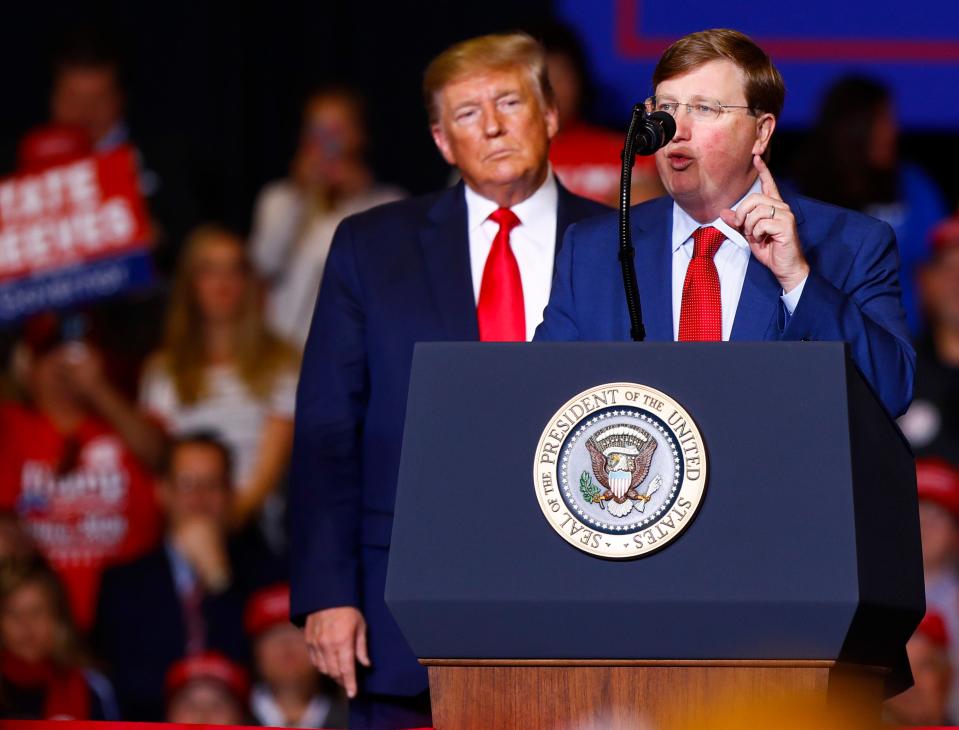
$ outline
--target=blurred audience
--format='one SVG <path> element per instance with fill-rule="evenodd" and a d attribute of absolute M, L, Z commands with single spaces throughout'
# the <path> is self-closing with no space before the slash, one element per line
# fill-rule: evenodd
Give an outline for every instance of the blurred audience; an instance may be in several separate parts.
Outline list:
<path fill-rule="evenodd" d="M 36 315 L 26 323 L 15 360 L 16 375 L 27 396 L 26 402 L 7 401 L 0 404 L 0 508 L 14 511 L 66 585 L 76 621 L 83 630 L 91 625 L 101 572 L 108 563 L 136 557 L 155 545 L 161 525 L 153 496 L 153 479 L 147 467 L 161 463 L 165 442 L 162 431 L 126 400 L 104 376 L 100 357 L 82 314 Z"/>
<path fill-rule="evenodd" d="M 347 706 L 344 691 L 330 680 L 321 676 L 311 664 L 307 647 L 302 631 L 290 622 L 290 587 L 285 583 L 268 587 L 253 595 L 247 605 L 245 616 L 245 627 L 253 642 L 254 660 L 258 681 L 251 692 L 251 707 L 253 715 L 260 725 L 275 727 L 320 728 L 345 728 L 347 724 Z"/>
<path fill-rule="evenodd" d="M 548 78 L 554 92 L 559 115 L 559 133 L 551 140 L 549 158 L 557 178 L 572 192 L 613 207 L 618 206 L 621 175 L 621 155 L 629 110 L 623 110 L 623 131 L 615 131 L 591 124 L 584 119 L 584 113 L 592 103 L 592 89 L 585 55 L 578 37 L 572 29 L 560 24 L 550 24 L 535 32 L 546 49 Z M 652 157 L 638 157 L 632 175 L 631 201 L 633 205 L 665 194 Z"/>
<path fill-rule="evenodd" d="M 23 526 L 15 512 L 8 510 L 0 510 L 0 565 L 10 561 L 21 561 L 37 555 L 38 551 L 34 542 Z"/>
<path fill-rule="evenodd" d="M 298 352 L 274 335 L 263 321 L 258 290 L 242 239 L 224 228 L 209 224 L 192 232 L 179 265 L 168 313 L 163 347 L 148 363 L 141 389 L 141 406 L 163 422 L 175 436 L 199 430 L 216 432 L 235 458 L 230 478 L 238 493 L 233 503 L 233 524 L 242 527 L 264 509 L 260 523 L 273 550 L 281 551 L 285 538 L 281 497 L 277 492 L 284 478 L 292 445 L 294 401 L 299 362 Z"/>
<path fill-rule="evenodd" d="M 959 659 L 959 551 L 959 468 L 939 458 L 919 458 L 917 462 L 917 480 L 921 537 L 927 608 L 941 617 L 950 640 L 949 653 L 953 664 Z M 955 676 L 950 695 L 951 713 L 959 718 L 959 676 Z"/>
<path fill-rule="evenodd" d="M 123 60 L 115 39 L 93 28 L 76 28 L 61 40 L 53 59 L 51 92 L 49 101 L 50 125 L 26 136 L 20 147 L 20 165 L 50 165 L 59 156 L 79 157 L 85 143 L 93 153 L 105 153 L 123 145 L 133 147 L 139 168 L 138 180 L 149 211 L 153 260 L 164 275 L 172 269 L 182 240 L 197 218 L 194 194 L 189 183 L 185 151 L 179 141 L 170 144 L 160 139 L 133 132 L 127 118 Z M 101 346 L 105 359 L 104 365 L 116 387 L 130 397 L 134 397 L 144 360 L 160 339 L 164 297 L 163 281 L 157 281 L 154 285 L 98 302 L 89 309 L 101 332 Z"/>
<path fill-rule="evenodd" d="M 939 455 L 959 465 L 959 216 L 942 222 L 931 235 L 932 252 L 930 260 L 921 266 L 918 272 L 918 284 L 922 308 L 926 316 L 927 330 L 917 343 L 917 371 L 913 402 L 907 412 L 898 421 L 916 453 L 920 455 Z"/>
<path fill-rule="evenodd" d="M 130 144 L 136 149 L 140 167 L 140 181 L 142 192 L 147 199 L 155 234 L 158 261 L 164 270 L 169 270 L 176 256 L 179 243 L 196 220 L 194 197 L 186 173 L 185 155 L 181 145 L 171 145 L 133 133 L 126 117 L 126 97 L 123 86 L 123 67 L 121 55 L 113 39 L 100 32 L 87 28 L 78 28 L 67 34 L 60 44 L 53 61 L 53 81 L 50 97 L 50 122 L 55 125 L 83 130 L 96 152 L 106 152 L 124 144 Z"/>
<path fill-rule="evenodd" d="M 953 672 L 953 666 L 948 653 L 949 637 L 944 620 L 939 614 L 929 612 L 925 617 L 907 644 L 906 648 L 914 679 L 914 686 L 884 703 L 887 723 L 903 726 L 946 726 L 952 724 L 948 710 L 948 701 Z"/>
<path fill-rule="evenodd" d="M 136 561 L 109 569 L 104 576 L 94 635 L 94 645 L 112 677 L 125 719 L 155 721 L 162 719 L 163 707 L 159 689 L 170 666 L 179 658 L 213 649 L 242 662 L 249 654 L 243 630 L 243 608 L 252 591 L 277 579 L 273 564 L 254 530 L 234 537 L 227 531 L 233 495 L 230 482 L 230 454 L 222 443 L 210 435 L 198 434 L 183 437 L 172 446 L 167 472 L 158 483 L 157 497 L 167 518 L 162 546 Z"/>
<path fill-rule="evenodd" d="M 185 658 L 172 666 L 166 678 L 167 705 L 166 722 L 177 723 L 219 725 L 233 725 L 244 724 L 248 718 L 246 709 L 249 686 L 246 672 L 242 667 L 217 652 L 208 652 Z"/>
<path fill-rule="evenodd" d="M 305 343 L 322 274 L 335 229 L 344 217 L 405 196 L 400 188 L 376 183 L 366 159 L 368 143 L 364 101 L 359 93 L 346 87 L 331 87 L 314 93 L 306 103 L 299 146 L 291 165 L 289 178 L 269 184 L 260 194 L 256 203 L 251 246 L 253 260 L 260 275 L 268 282 L 267 321 L 274 331 L 300 347 Z"/>
<path fill-rule="evenodd" d="M 838 80 L 826 93 L 817 122 L 807 142 L 806 149 L 797 156 L 796 179 L 800 192 L 811 197 L 868 214 L 885 221 L 894 229 L 899 246 L 901 260 L 900 275 L 904 304 L 910 329 L 915 333 L 920 330 L 921 319 L 914 283 L 916 267 L 926 256 L 929 231 L 948 213 L 942 194 L 930 177 L 916 165 L 900 159 L 898 147 L 899 130 L 891 91 L 879 82 L 870 78 L 851 76 Z"/>
<path fill-rule="evenodd" d="M 55 573 L 41 560 L 5 560 L 0 563 L 0 717 L 24 719 L 119 720 L 110 682 L 88 667 L 80 647 L 80 641 L 74 626 L 65 592 Z"/>

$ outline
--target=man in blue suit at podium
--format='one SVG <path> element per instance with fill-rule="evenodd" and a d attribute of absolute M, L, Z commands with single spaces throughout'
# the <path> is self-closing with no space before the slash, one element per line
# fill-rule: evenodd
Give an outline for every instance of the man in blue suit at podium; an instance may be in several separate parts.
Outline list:
<path fill-rule="evenodd" d="M 867 216 L 801 197 L 781 194 L 765 163 L 785 94 L 783 80 L 765 52 L 746 36 L 733 30 L 708 30 L 683 37 L 666 50 L 653 72 L 654 96 L 647 100 L 647 109 L 673 114 L 677 129 L 671 141 L 656 153 L 656 165 L 669 196 L 639 205 L 630 211 L 635 260 L 645 326 L 649 340 L 837 340 L 849 342 L 852 358 L 892 416 L 902 414 L 911 400 L 915 361 L 900 297 L 896 241 L 891 227 Z M 629 340 L 630 327 L 618 258 L 617 216 L 610 214 L 570 228 L 557 263 L 557 276 L 536 340 Z"/>
<path fill-rule="evenodd" d="M 413 655 L 384 603 L 385 578 L 413 347 L 417 341 L 531 339 L 548 299 L 555 253 L 568 224 L 608 209 L 568 193 L 553 176 L 546 158 L 550 140 L 557 130 L 557 113 L 547 79 L 542 47 L 525 34 L 478 37 L 450 48 L 430 64 L 423 83 L 434 140 L 445 159 L 459 169 L 464 182 L 440 193 L 387 205 L 346 219 L 338 228 L 331 249 L 306 346 L 298 394 L 290 496 L 292 543 L 291 614 L 302 624 L 315 666 L 344 685 L 351 699 L 350 728 L 414 727 L 431 724 L 426 672 Z"/>

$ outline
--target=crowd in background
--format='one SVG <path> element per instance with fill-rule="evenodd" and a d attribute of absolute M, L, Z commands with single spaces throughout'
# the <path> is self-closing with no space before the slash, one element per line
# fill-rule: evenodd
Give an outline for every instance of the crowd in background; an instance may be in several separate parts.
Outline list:
<path fill-rule="evenodd" d="M 366 156 L 369 140 L 363 96 L 347 85 L 318 88 L 304 103 L 300 138 L 286 178 L 265 184 L 254 206 L 249 237 L 213 221 L 200 221 L 167 156 L 142 146 L 125 123 L 119 60 L 101 46 L 77 39 L 56 56 L 45 137 L 63 143 L 51 152 L 29 135 L 20 143 L 20 169 L 131 144 L 138 150 L 140 186 L 150 208 L 159 286 L 67 311 L 37 313 L 0 336 L 0 698 L 0 717 L 148 720 L 340 728 L 345 721 L 345 698 L 312 668 L 301 632 L 289 623 L 284 506 L 299 360 L 334 229 L 349 214 L 404 197 L 404 190 L 376 179 Z M 900 246 L 902 294 L 919 355 L 914 403 L 899 424 L 916 453 L 929 614 L 909 646 L 917 686 L 888 707 L 900 721 L 941 725 L 959 713 L 959 585 L 959 216 L 921 167 L 899 157 L 895 109 L 889 91 L 872 78 L 838 79 L 823 101 L 821 118 L 795 168 L 779 172 L 799 192 L 884 219 L 895 229 Z M 550 155 L 557 178 L 571 190 L 613 206 L 618 197 L 620 133 L 588 123 L 589 75 L 582 52 L 568 28 L 542 32 L 562 123 Z M 633 174 L 634 203 L 663 193 L 652 165 L 640 163 Z"/>

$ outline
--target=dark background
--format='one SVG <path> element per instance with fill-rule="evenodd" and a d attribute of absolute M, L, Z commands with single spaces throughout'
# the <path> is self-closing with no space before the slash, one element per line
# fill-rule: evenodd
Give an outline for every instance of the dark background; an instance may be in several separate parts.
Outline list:
<path fill-rule="evenodd" d="M 6 14 L 0 36 L 0 64 L 4 70 L 6 102 L 0 121 L 0 163 L 4 172 L 12 171 L 16 141 L 26 130 L 45 120 L 50 73 L 49 56 L 66 31 L 77 26 L 98 28 L 118 40 L 124 60 L 128 118 L 135 141 L 154 140 L 183 159 L 200 218 L 220 220 L 244 231 L 249 226 L 253 199 L 263 183 L 284 175 L 296 144 L 301 103 L 310 88 L 333 81 L 355 83 L 368 96 L 373 166 L 380 178 L 419 194 L 446 184 L 450 172 L 430 141 L 420 90 L 421 73 L 430 59 L 449 44 L 469 36 L 538 24 L 554 13 L 549 0 L 487 0 L 481 4 L 464 2 L 299 1 L 223 5 L 172 0 L 161 3 L 51 1 L 25 4 Z M 904 155 L 921 163 L 942 187 L 952 208 L 959 199 L 959 177 L 951 173 L 959 133 L 909 131 L 902 141 Z M 803 138 L 803 130 L 779 130 L 772 167 L 782 175 Z M 609 123 L 628 117 L 628 110 L 593 109 L 591 116 Z M 646 89 L 649 80 L 640 80 L 637 95 Z"/>

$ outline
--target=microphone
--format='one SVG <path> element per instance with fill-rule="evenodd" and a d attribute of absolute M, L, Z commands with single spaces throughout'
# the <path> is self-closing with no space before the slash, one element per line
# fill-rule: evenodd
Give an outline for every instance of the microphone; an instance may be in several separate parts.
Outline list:
<path fill-rule="evenodd" d="M 674 137 L 676 126 L 673 117 L 665 112 L 647 112 L 643 103 L 634 105 L 622 153 L 622 168 L 620 185 L 619 228 L 619 257 L 630 324 L 630 333 L 633 341 L 644 341 L 646 334 L 642 316 L 642 310 L 634 263 L 634 248 L 632 243 L 630 227 L 630 206 L 631 174 L 636 154 L 649 156 L 667 144 Z"/>
<path fill-rule="evenodd" d="M 637 131 L 635 139 L 635 153 L 644 156 L 651 155 L 664 146 L 673 138 L 676 130 L 675 120 L 669 113 L 657 111 L 645 115 L 641 128 Z"/>

